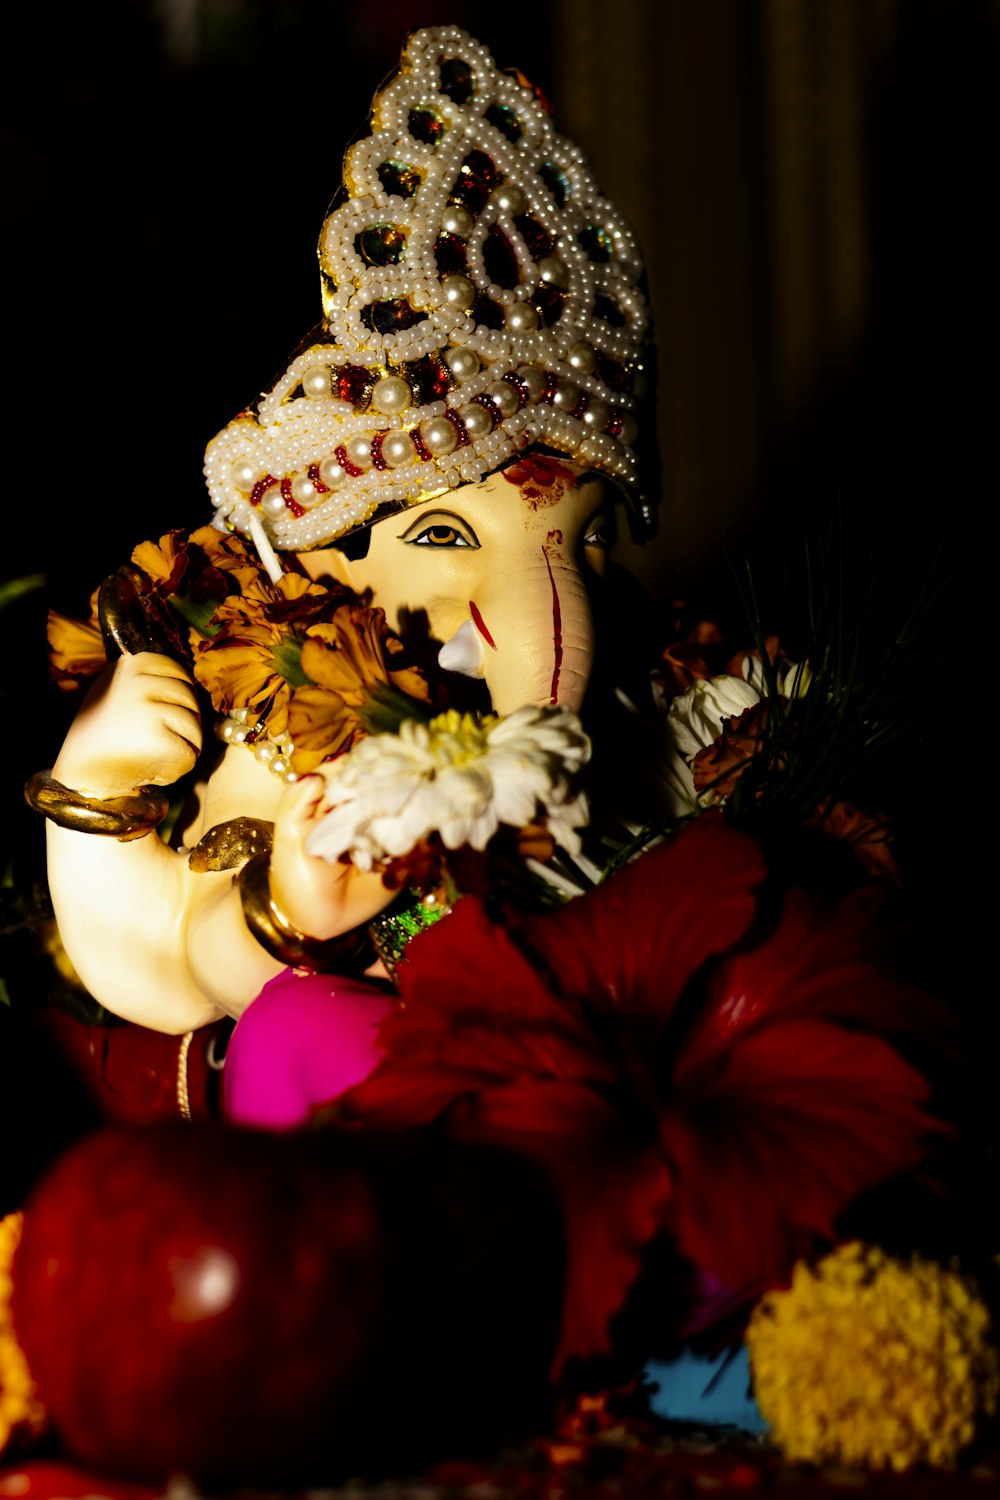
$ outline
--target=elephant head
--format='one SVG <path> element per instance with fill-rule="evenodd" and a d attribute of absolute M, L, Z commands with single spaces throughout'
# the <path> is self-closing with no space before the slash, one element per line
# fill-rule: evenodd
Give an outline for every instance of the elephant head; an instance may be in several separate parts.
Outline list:
<path fill-rule="evenodd" d="M 351 563 L 333 549 L 302 554 L 301 560 L 315 577 L 330 571 L 357 591 L 371 590 L 374 603 L 384 608 L 390 624 L 404 635 L 418 619 L 438 648 L 441 667 L 484 680 L 495 712 L 506 714 L 527 703 L 563 703 L 578 711 L 589 681 L 595 647 L 590 592 L 592 578 L 603 573 L 613 536 L 613 489 L 605 478 L 563 458 L 533 453 L 479 482 L 467 484 L 443 497 L 426 501 L 371 525 L 367 556 Z"/>

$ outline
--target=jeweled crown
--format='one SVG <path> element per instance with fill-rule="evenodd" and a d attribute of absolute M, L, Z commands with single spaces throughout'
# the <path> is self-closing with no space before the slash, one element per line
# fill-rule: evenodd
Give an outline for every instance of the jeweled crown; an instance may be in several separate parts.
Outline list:
<path fill-rule="evenodd" d="M 219 527 L 249 533 L 255 514 L 274 548 L 304 550 L 328 544 L 376 518 L 485 477 L 532 444 L 546 444 L 638 491 L 636 410 L 648 324 L 640 255 L 632 231 L 594 183 L 580 150 L 554 129 L 543 100 L 521 75 L 498 70 L 487 48 L 457 27 L 438 27 L 411 33 L 398 71 L 374 99 L 369 131 L 346 152 L 343 189 L 324 222 L 319 245 L 324 315 L 275 384 L 213 439 L 206 452 L 205 472 Z"/>

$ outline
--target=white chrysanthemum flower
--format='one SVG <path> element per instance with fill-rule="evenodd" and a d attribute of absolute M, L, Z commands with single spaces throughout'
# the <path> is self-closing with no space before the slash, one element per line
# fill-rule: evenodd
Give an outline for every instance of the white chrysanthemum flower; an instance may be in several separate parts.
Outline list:
<path fill-rule="evenodd" d="M 588 821 L 587 799 L 576 788 L 576 775 L 589 758 L 592 749 L 576 715 L 562 706 L 526 706 L 503 718 L 478 718 L 451 710 L 425 724 L 407 719 L 396 733 L 375 734 L 360 741 L 347 754 L 319 768 L 327 783 L 324 803 L 327 808 L 306 841 L 308 852 L 333 862 L 346 853 L 357 867 L 367 870 L 408 853 L 421 841 L 436 833 L 448 850 L 467 845 L 483 851 L 501 824 L 520 829 L 543 818 L 555 841 L 574 856 L 580 849 L 578 829 Z"/>
<path fill-rule="evenodd" d="M 760 701 L 761 692 L 749 682 L 733 676 L 723 675 L 712 678 L 696 680 L 689 689 L 672 700 L 668 710 L 667 725 L 671 739 L 677 750 L 689 761 L 701 750 L 713 744 L 721 732 L 724 720 L 737 717 Z"/>
<path fill-rule="evenodd" d="M 722 733 L 725 720 L 736 718 L 767 695 L 767 684 L 761 661 L 748 654 L 741 663 L 742 677 L 723 675 L 695 681 L 691 687 L 670 702 L 666 722 L 669 752 L 669 778 L 676 816 L 692 813 L 702 807 L 714 805 L 723 800 L 712 788 L 697 794 L 691 765 L 699 751 L 712 745 Z M 812 678 L 808 664 L 781 662 L 776 665 L 776 684 L 779 695 L 788 698 L 804 695 Z"/>

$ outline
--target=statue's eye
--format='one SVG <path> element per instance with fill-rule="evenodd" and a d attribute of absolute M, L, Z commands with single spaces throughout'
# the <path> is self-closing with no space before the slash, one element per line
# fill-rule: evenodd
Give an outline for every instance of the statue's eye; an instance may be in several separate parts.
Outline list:
<path fill-rule="evenodd" d="M 416 536 L 410 539 L 413 544 L 440 547 L 466 547 L 471 544 L 457 531 L 455 527 L 443 524 L 438 524 L 427 527 Z"/>
<path fill-rule="evenodd" d="M 472 528 L 458 517 L 446 512 L 434 518 L 424 518 L 403 535 L 402 540 L 408 544 L 444 549 L 477 548 L 481 545 Z"/>
<path fill-rule="evenodd" d="M 598 515 L 593 520 L 585 530 L 584 539 L 584 546 L 598 548 L 608 553 L 615 543 L 617 532 L 613 517 Z"/>

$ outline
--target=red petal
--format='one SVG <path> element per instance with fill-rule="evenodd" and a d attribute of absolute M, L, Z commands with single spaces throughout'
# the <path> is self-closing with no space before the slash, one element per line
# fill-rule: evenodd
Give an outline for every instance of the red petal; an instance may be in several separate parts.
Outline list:
<path fill-rule="evenodd" d="M 676 1227 L 681 1251 L 734 1287 L 782 1281 L 809 1236 L 833 1237 L 836 1219 L 858 1195 L 922 1159 L 933 1123 L 920 1107 L 928 1093 L 925 1081 L 884 1041 L 820 1021 L 798 1020 L 770 1026 L 742 1037 L 711 1076 L 688 1076 L 678 1098 L 661 1119 L 661 1141 L 676 1173 Z"/>
<path fill-rule="evenodd" d="M 466 1011 L 535 1018 L 540 1010 L 555 1017 L 562 1009 L 537 969 L 512 941 L 509 926 L 491 920 L 479 898 L 467 897 L 460 900 L 447 920 L 416 936 L 407 947 L 407 954 L 399 970 L 399 986 L 404 1008 L 396 1014 L 402 1024 L 409 1009 L 441 1014 L 450 1022 Z"/>
<path fill-rule="evenodd" d="M 378 1032 L 383 1059 L 364 1082 L 343 1097 L 337 1112 L 345 1118 L 366 1118 L 389 1126 L 424 1123 L 455 1100 L 476 1089 L 525 1077 L 593 1080 L 610 1085 L 614 1077 L 614 1062 L 577 1008 L 563 1001 L 512 942 L 507 929 L 491 922 L 479 900 L 464 897 L 448 920 L 414 939 L 400 971 L 401 1006 L 388 1017 Z"/>
<path fill-rule="evenodd" d="M 547 1170 L 563 1202 L 568 1255 L 562 1336 L 553 1371 L 555 1379 L 568 1358 L 585 1358 L 610 1351 L 609 1322 L 621 1308 L 640 1269 L 644 1246 L 662 1225 L 670 1197 L 670 1176 L 658 1152 L 638 1138 L 620 1111 L 591 1090 L 572 1083 L 521 1080 L 506 1087 L 486 1089 L 453 1118 L 454 1133 L 468 1140 L 502 1142 L 505 1147 L 520 1151 Z"/>
<path fill-rule="evenodd" d="M 600 886 L 555 913 L 523 922 L 524 937 L 543 960 L 562 993 L 621 1005 L 661 1023 L 671 1013 L 685 987 L 707 958 L 725 951 L 744 936 L 756 912 L 755 890 L 766 875 L 763 853 L 755 840 L 726 824 L 719 815 L 707 812 L 672 839 L 638 858 Z"/>
<path fill-rule="evenodd" d="M 928 1034 L 940 1045 L 948 1026 L 944 1007 L 908 980 L 890 945 L 897 934 L 883 919 L 883 889 L 870 884 L 842 898 L 836 906 L 798 889 L 787 892 L 777 930 L 750 950 L 731 956 L 713 979 L 709 996 L 684 1052 L 683 1070 L 706 1065 L 708 1058 L 720 1049 L 735 1045 L 745 1030 L 784 1017 L 841 1020 L 885 1033 Z"/>

